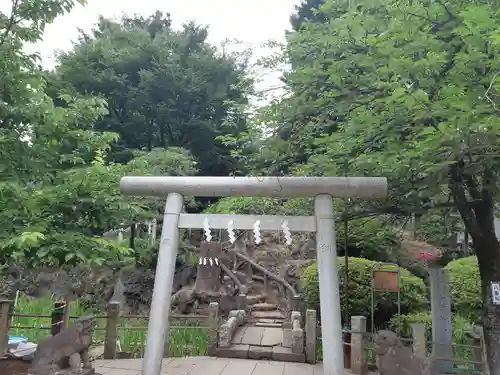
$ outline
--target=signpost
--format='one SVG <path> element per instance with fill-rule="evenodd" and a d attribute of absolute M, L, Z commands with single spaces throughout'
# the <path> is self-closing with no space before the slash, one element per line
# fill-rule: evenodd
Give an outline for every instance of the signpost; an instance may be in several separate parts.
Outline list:
<path fill-rule="evenodd" d="M 376 265 L 377 268 L 372 269 L 371 288 L 371 330 L 374 334 L 375 330 L 375 292 L 397 293 L 397 311 L 399 317 L 401 314 L 401 300 L 400 271 L 398 266 L 394 265 L 395 269 L 385 269 L 379 268 L 383 265 Z"/>

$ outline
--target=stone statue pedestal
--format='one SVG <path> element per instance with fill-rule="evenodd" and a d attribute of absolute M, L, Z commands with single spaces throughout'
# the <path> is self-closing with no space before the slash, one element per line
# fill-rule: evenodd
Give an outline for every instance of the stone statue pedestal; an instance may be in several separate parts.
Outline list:
<path fill-rule="evenodd" d="M 58 371 L 55 375 L 102 375 L 96 373 L 94 368 L 90 368 L 92 369 L 82 369 L 81 372 L 78 372 L 72 369 L 63 369 Z"/>
<path fill-rule="evenodd" d="M 72 369 L 63 369 L 56 371 L 58 372 L 53 373 L 53 375 L 101 375 L 103 374 L 96 373 L 94 368 L 90 368 L 92 369 L 81 369 L 81 371 L 76 371 Z M 28 372 L 28 375 L 33 375 L 36 373 Z"/>

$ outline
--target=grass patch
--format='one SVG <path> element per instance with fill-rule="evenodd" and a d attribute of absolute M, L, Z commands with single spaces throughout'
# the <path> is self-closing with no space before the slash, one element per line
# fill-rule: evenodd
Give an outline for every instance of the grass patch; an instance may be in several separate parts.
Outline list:
<path fill-rule="evenodd" d="M 51 314 L 55 300 L 51 298 L 32 299 L 24 297 L 20 297 L 17 302 L 15 314 L 45 315 L 49 317 L 14 317 L 9 334 L 26 337 L 31 341 L 36 343 L 46 337 L 51 335 Z M 172 357 L 189 356 L 203 356 L 208 354 L 208 334 L 207 329 L 199 324 L 206 324 L 190 320 L 172 320 L 169 335 L 168 355 Z M 121 318 L 118 325 L 118 333 L 122 351 L 131 353 L 133 357 L 142 357 L 146 340 L 148 320 L 143 318 Z M 94 344 L 98 345 L 104 342 L 106 319 L 97 319 L 97 324 L 94 334 Z M 78 317 L 92 315 L 76 301 L 71 304 L 70 315 Z M 105 315 L 104 312 L 97 315 Z"/>

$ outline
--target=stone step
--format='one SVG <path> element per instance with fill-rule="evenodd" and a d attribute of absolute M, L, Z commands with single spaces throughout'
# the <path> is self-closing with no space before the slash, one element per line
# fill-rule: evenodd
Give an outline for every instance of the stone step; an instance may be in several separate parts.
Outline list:
<path fill-rule="evenodd" d="M 284 320 L 285 318 L 284 314 L 280 311 L 278 310 L 274 310 L 272 311 L 252 311 L 251 313 L 251 317 L 257 319 L 277 319 Z"/>
<path fill-rule="evenodd" d="M 284 320 L 278 320 L 270 321 L 269 319 L 265 319 L 263 322 L 261 319 L 254 319 L 252 318 L 247 320 L 246 322 L 248 326 L 260 326 L 264 327 L 267 326 L 271 327 L 278 326 L 282 328 L 285 322 Z"/>
<path fill-rule="evenodd" d="M 261 327 L 278 328 L 282 328 L 283 326 L 283 324 L 281 323 L 269 323 L 265 322 L 257 321 L 253 323 L 254 326 Z"/>
<path fill-rule="evenodd" d="M 259 318 L 255 318 L 251 320 L 254 323 L 271 324 L 283 324 L 283 319 L 273 319 Z"/>
<path fill-rule="evenodd" d="M 247 295 L 246 299 L 248 305 L 254 305 L 259 303 L 259 302 L 263 301 L 268 297 L 264 294 L 260 294 L 256 295 Z"/>
<path fill-rule="evenodd" d="M 232 344 L 242 344 L 258 346 L 272 346 L 281 345 L 283 338 L 283 332 L 282 328 L 276 327 L 262 327 L 247 325 L 237 329 L 232 338 Z"/>
<path fill-rule="evenodd" d="M 267 303 L 263 302 L 265 303 L 257 303 L 252 306 L 252 310 L 255 311 L 272 311 L 277 310 L 278 306 L 275 304 Z"/>
<path fill-rule="evenodd" d="M 244 344 L 234 344 L 227 348 L 217 348 L 216 353 L 216 357 L 229 358 L 266 360 L 270 360 L 286 362 L 294 362 L 305 363 L 305 353 L 292 353 L 290 348 L 279 346 L 269 347 Z"/>

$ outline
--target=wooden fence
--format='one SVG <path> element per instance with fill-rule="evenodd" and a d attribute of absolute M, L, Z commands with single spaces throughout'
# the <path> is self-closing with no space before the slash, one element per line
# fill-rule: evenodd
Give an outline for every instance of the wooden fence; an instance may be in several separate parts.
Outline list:
<path fill-rule="evenodd" d="M 374 340 L 375 333 L 367 332 L 366 318 L 361 316 L 352 316 L 350 329 L 345 329 L 342 334 L 344 345 L 344 362 L 345 368 L 350 368 L 353 375 L 364 375 L 371 371 L 376 371 L 376 360 Z M 471 374 L 476 373 L 487 374 L 485 347 L 484 338 L 481 327 L 475 326 L 476 335 L 470 335 L 468 343 L 453 343 L 454 356 L 452 360 L 453 372 L 457 374 Z M 316 319 L 316 310 L 307 310 L 305 316 L 305 349 L 307 362 L 312 363 L 322 359 L 321 342 L 321 328 Z M 403 345 L 410 347 L 416 357 L 425 358 L 441 361 L 449 361 L 449 359 L 435 357 L 432 353 L 432 346 L 437 344 L 427 340 L 426 327 L 422 324 L 412 324 L 412 336 L 408 338 L 401 338 Z"/>
<path fill-rule="evenodd" d="M 25 314 L 10 313 L 13 301 L 5 300 L 0 300 L 0 357 L 7 349 L 8 338 L 10 329 L 25 330 L 34 329 L 50 330 L 52 335 L 67 327 L 71 319 L 76 319 L 80 316 L 71 316 L 69 303 L 63 302 L 55 302 L 51 315 Z M 375 359 L 373 339 L 374 335 L 366 331 L 366 317 L 354 316 L 351 320 L 351 328 L 343 331 L 345 359 L 345 367 L 350 369 L 354 375 L 364 375 L 369 370 L 373 370 Z M 97 343 L 101 346 L 104 359 L 115 359 L 125 354 L 118 351 L 119 329 L 147 332 L 147 323 L 141 326 L 123 327 L 119 322 L 134 321 L 148 322 L 148 315 L 126 315 L 121 313 L 121 302 L 109 302 L 106 315 L 96 315 L 96 319 L 105 320 L 105 324 L 95 327 L 103 341 Z M 180 328 L 190 329 L 194 328 L 206 330 L 207 342 L 206 352 L 197 355 L 213 355 L 217 343 L 220 324 L 219 305 L 212 302 L 206 315 L 170 315 L 170 325 L 171 331 Z M 482 334 L 470 338 L 471 344 L 454 344 L 455 355 L 453 359 L 455 367 L 460 369 L 461 365 L 463 370 L 455 372 L 482 372 L 485 367 L 484 339 Z M 304 347 L 307 363 L 314 363 L 321 360 L 321 329 L 318 325 L 316 310 L 306 310 L 304 321 L 305 340 Z M 412 329 L 412 337 L 402 340 L 405 345 L 412 347 L 414 355 L 421 357 L 429 357 L 433 343 L 428 341 L 426 337 L 426 330 L 424 324 L 413 324 Z M 13 318 L 34 318 L 51 319 L 51 324 L 43 327 L 12 325 Z M 179 321 L 183 323 L 197 323 L 193 325 L 177 325 Z M 165 354 L 170 353 L 167 341 L 165 347 Z M 481 328 L 477 327 L 477 331 L 481 332 Z M 181 355 L 191 355 L 185 353 Z"/>
<path fill-rule="evenodd" d="M 13 301 L 7 300 L 0 300 L 0 356 L 7 351 L 9 331 L 14 330 L 50 330 L 52 335 L 67 327 L 72 319 L 77 319 L 81 316 L 72 316 L 69 302 L 55 302 L 51 315 L 10 313 Z M 127 353 L 119 353 L 119 330 L 147 332 L 148 315 L 126 315 L 121 313 L 121 303 L 116 301 L 108 303 L 106 315 L 94 315 L 95 320 L 105 320 L 105 324 L 96 326 L 95 330 L 98 337 L 104 338 L 96 343 L 101 347 L 104 359 L 115 359 L 121 356 L 127 356 Z M 207 331 L 208 343 L 208 351 L 216 344 L 219 321 L 218 303 L 210 307 L 207 315 L 170 315 L 170 329 L 202 329 Z M 50 325 L 41 326 L 19 325 L 11 325 L 15 318 L 51 319 Z M 137 326 L 120 326 L 125 321 L 135 321 L 144 324 Z M 165 353 L 169 353 L 168 341 L 165 345 Z"/>

